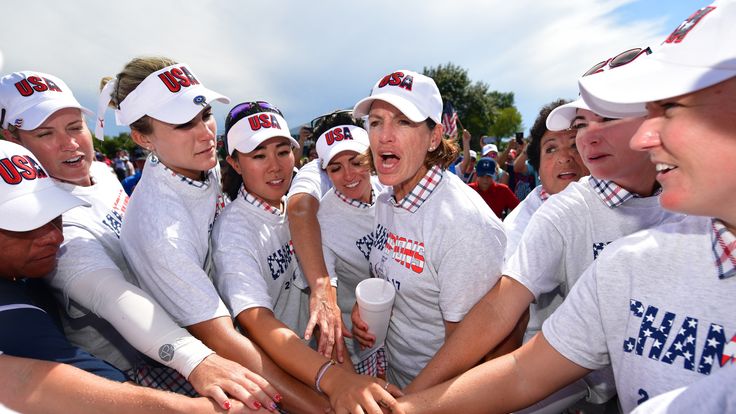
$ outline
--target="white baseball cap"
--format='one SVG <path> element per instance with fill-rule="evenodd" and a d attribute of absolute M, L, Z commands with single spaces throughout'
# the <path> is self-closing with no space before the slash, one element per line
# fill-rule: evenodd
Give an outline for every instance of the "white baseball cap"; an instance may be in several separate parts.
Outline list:
<path fill-rule="evenodd" d="M 472 150 L 469 150 L 470 157 L 476 159 L 477 159 L 477 155 L 476 151 Z"/>
<path fill-rule="evenodd" d="M 128 126 L 146 115 L 158 120 L 172 124 L 182 124 L 191 120 L 205 107 L 215 101 L 227 104 L 231 101 L 225 96 L 206 88 L 186 63 L 179 63 L 164 68 L 150 74 L 133 90 L 126 97 L 115 111 L 116 124 L 122 126 Z M 111 99 L 111 95 L 117 86 L 117 79 L 112 79 L 105 86 L 101 92 L 97 110 L 97 122 L 95 136 L 104 136 L 104 116 Z"/>
<path fill-rule="evenodd" d="M 340 125 L 331 128 L 323 133 L 317 140 L 316 145 L 317 153 L 320 159 L 320 164 L 323 169 L 326 168 L 330 161 L 338 154 L 345 151 L 354 151 L 360 153 L 365 152 L 369 146 L 369 140 L 367 131 L 360 127 L 353 125 Z"/>
<path fill-rule="evenodd" d="M 252 152 L 261 143 L 273 137 L 283 137 L 289 139 L 294 148 L 299 148 L 299 144 L 290 134 L 288 124 L 278 109 L 265 102 L 245 102 L 232 107 L 226 119 L 226 138 L 228 154 L 232 154 L 236 150 L 242 153 Z M 279 112 L 264 111 L 264 108 L 272 109 Z"/>
<path fill-rule="evenodd" d="M 498 149 L 496 145 L 494 144 L 487 144 L 482 147 L 482 149 L 481 153 L 482 157 L 486 157 L 488 153 L 493 152 L 494 152 L 498 153 Z"/>
<path fill-rule="evenodd" d="M 615 70 L 584 77 L 579 80 L 581 95 L 592 111 L 604 116 L 626 113 L 630 116 L 638 116 L 646 114 L 645 103 L 687 94 L 708 87 L 736 76 L 736 19 L 736 1 L 716 1 L 695 12 L 681 24 L 657 48 L 652 48 L 653 53 Z"/>
<path fill-rule="evenodd" d="M 89 204 L 57 186 L 32 153 L 20 145 L 0 139 L 0 229 L 18 232 L 34 230 L 43 226 L 71 208 L 79 206 L 89 206 Z"/>
<path fill-rule="evenodd" d="M 3 112 L 1 128 L 6 128 L 11 125 L 22 130 L 33 130 L 39 127 L 47 118 L 60 109 L 69 108 L 78 108 L 87 115 L 94 116 L 92 111 L 84 107 L 77 101 L 69 87 L 60 79 L 54 76 L 34 71 L 22 71 L 9 74 L 0 79 L 0 107 Z"/>
<path fill-rule="evenodd" d="M 358 118 L 368 115 L 373 101 L 380 100 L 387 102 L 398 109 L 413 122 L 421 122 L 429 118 L 440 125 L 443 105 L 439 90 L 433 79 L 419 73 L 407 70 L 398 70 L 379 79 L 371 90 L 370 96 L 358 101 L 353 110 L 353 115 Z"/>
<path fill-rule="evenodd" d="M 570 128 L 571 125 L 577 114 L 577 109 L 583 109 L 590 110 L 590 109 L 582 98 L 578 98 L 577 100 L 559 106 L 551 111 L 546 120 L 546 126 L 549 131 L 561 131 Z"/>

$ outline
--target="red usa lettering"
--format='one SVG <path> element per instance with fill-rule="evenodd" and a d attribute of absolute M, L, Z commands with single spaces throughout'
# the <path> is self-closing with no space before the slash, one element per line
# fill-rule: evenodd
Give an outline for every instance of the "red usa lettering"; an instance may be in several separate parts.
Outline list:
<path fill-rule="evenodd" d="M 33 180 L 39 178 L 44 178 L 48 177 L 46 173 L 35 160 L 28 156 L 14 155 L 13 157 L 0 159 L 0 178 L 2 178 L 5 183 L 12 185 L 17 185 L 23 180 Z"/>
<path fill-rule="evenodd" d="M 62 92 L 61 88 L 51 80 L 33 75 L 16 83 L 15 82 L 15 87 L 22 96 L 27 97 L 36 92 L 44 92 L 49 91 L 58 92 Z"/>
<path fill-rule="evenodd" d="M 187 87 L 198 84 L 200 83 L 184 65 L 179 68 L 173 68 L 158 75 L 159 79 L 161 79 L 165 86 L 173 93 L 179 92 L 183 87 Z"/>
<path fill-rule="evenodd" d="M 353 138 L 348 127 L 339 127 L 327 132 L 325 136 L 327 145 L 329 146 L 337 142 L 345 140 L 353 140 Z"/>
<path fill-rule="evenodd" d="M 395 72 L 385 76 L 379 83 L 378 87 L 382 88 L 386 86 L 397 86 L 405 89 L 411 92 L 413 83 L 413 76 L 409 75 L 406 75 L 402 72 Z"/>
<path fill-rule="evenodd" d="M 386 243 L 386 249 L 390 252 L 392 257 L 396 262 L 415 273 L 420 274 L 423 272 L 425 261 L 423 254 L 424 254 L 425 247 L 423 242 L 415 241 L 394 234 L 389 232 Z"/>
<path fill-rule="evenodd" d="M 262 113 L 250 117 L 248 120 L 251 130 L 256 131 L 262 128 L 272 128 L 281 129 L 279 122 L 275 115 L 270 113 Z"/>

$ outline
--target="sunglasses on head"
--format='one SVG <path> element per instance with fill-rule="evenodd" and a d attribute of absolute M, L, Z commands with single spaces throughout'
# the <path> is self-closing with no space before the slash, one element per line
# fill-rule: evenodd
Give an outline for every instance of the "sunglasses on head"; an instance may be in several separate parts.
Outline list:
<path fill-rule="evenodd" d="M 316 130 L 319 124 L 330 118 L 338 115 L 343 113 L 352 114 L 352 109 L 344 109 L 342 110 L 337 110 L 330 113 L 319 116 L 313 119 L 310 123 L 310 127 L 312 131 Z"/>
<path fill-rule="evenodd" d="M 601 72 L 607 69 L 611 69 L 625 65 L 633 61 L 643 54 L 649 55 L 653 51 L 648 47 L 646 48 L 635 48 L 627 50 L 619 54 L 614 57 L 598 63 L 585 72 L 582 77 Z"/>
<path fill-rule="evenodd" d="M 228 114 L 228 119 L 241 119 L 250 115 L 262 112 L 275 112 L 283 116 L 280 110 L 276 106 L 264 101 L 255 101 L 251 102 L 245 102 L 237 105 L 230 110 Z"/>

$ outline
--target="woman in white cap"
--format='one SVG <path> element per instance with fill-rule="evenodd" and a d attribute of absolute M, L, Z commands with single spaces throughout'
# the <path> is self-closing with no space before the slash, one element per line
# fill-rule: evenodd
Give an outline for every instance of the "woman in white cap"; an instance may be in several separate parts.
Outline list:
<path fill-rule="evenodd" d="M 378 80 L 368 97 L 358 102 L 353 110 L 356 117 L 366 116 L 371 150 L 371 165 L 383 185 L 390 186 L 377 199 L 374 239 L 370 255 L 370 269 L 373 276 L 382 278 L 392 283 L 396 289 L 396 297 L 386 340 L 389 381 L 405 388 L 425 366 L 474 304 L 499 278 L 506 240 L 500 221 L 478 194 L 453 174 L 448 174 L 445 169 L 455 158 L 458 150 L 454 142 L 444 139 L 441 122 L 442 102 L 438 88 L 432 78 L 407 70 L 398 70 Z M 367 325 L 359 318 L 356 306 L 353 330 L 359 342 L 365 346 L 372 346 L 375 338 L 367 333 Z"/>
<path fill-rule="evenodd" d="M 345 329 L 345 344 L 356 371 L 361 374 L 385 377 L 385 352 L 384 347 L 361 349 L 359 343 L 349 338 L 352 328 L 351 313 L 356 301 L 355 289 L 359 282 L 370 277 L 368 260 L 371 247 L 375 215 L 375 201 L 382 188 L 376 176 L 371 174 L 361 155 L 369 149 L 369 139 L 361 121 L 353 119 L 351 111 L 340 111 L 324 117 L 314 130 L 320 167 L 326 172 L 334 186 L 322 197 L 318 214 L 322 237 L 322 247 L 327 268 L 337 292 L 337 301 L 340 308 Z"/>
<path fill-rule="evenodd" d="M 581 99 L 552 110 L 547 120 L 548 129 L 555 130 L 576 129 L 576 148 L 591 175 L 571 184 L 542 204 L 530 219 L 514 252 L 509 255 L 503 267 L 503 277 L 469 314 L 455 336 L 440 352 L 427 376 L 419 379 L 425 387 L 453 377 L 474 366 L 482 356 L 506 338 L 513 330 L 516 322 L 534 302 L 537 315 L 551 314 L 560 304 L 559 300 L 546 302 L 546 294 L 567 296 L 585 270 L 604 250 L 609 243 L 643 229 L 682 219 L 681 215 L 661 209 L 657 195 L 656 171 L 645 154 L 631 149 L 628 144 L 631 137 L 643 121 L 643 117 L 605 118 L 590 111 Z M 596 404 L 603 404 L 612 399 L 616 392 L 612 372 L 607 368 L 591 374 L 574 395 Z M 646 56 L 646 48 L 622 53 L 630 62 L 640 56 Z M 477 330 L 497 320 L 493 329 L 478 338 Z M 543 322 L 536 318 L 531 322 L 538 326 Z M 610 63 L 599 69 L 611 70 Z"/>
<path fill-rule="evenodd" d="M 121 242 L 126 259 L 142 288 L 152 295 L 180 326 L 184 327 L 221 356 L 230 359 L 263 376 L 277 388 L 279 392 L 255 390 L 261 397 L 256 403 L 270 409 L 280 402 L 290 411 L 319 411 L 328 406 L 327 401 L 284 372 L 249 340 L 235 329 L 231 316 L 211 280 L 210 234 L 216 214 L 224 207 L 225 199 L 220 187 L 220 175 L 216 154 L 216 124 L 210 104 L 216 101 L 229 102 L 228 98 L 205 87 L 187 64 L 160 57 L 156 58 L 137 58 L 130 61 L 117 76 L 104 86 L 98 111 L 98 123 L 108 102 L 114 108 L 117 123 L 130 126 L 133 140 L 151 153 L 127 210 L 121 233 Z"/>
<path fill-rule="evenodd" d="M 149 413 L 172 412 L 223 412 L 216 403 L 206 398 L 189 398 L 176 394 L 121 383 L 128 380 L 125 375 L 108 364 L 71 345 L 55 325 L 53 305 L 45 303 L 43 286 L 36 283 L 57 265 L 57 257 L 63 240 L 61 215 L 72 209 L 89 207 L 87 203 L 58 187 L 31 152 L 17 144 L 2 140 L 0 144 L 0 331 L 0 392 L 0 402 L 22 413 L 90 413 L 123 412 Z M 243 407 L 235 401 L 230 412 L 241 412 Z"/>
<path fill-rule="evenodd" d="M 329 397 L 335 409 L 342 407 L 352 410 L 358 406 L 378 408 L 376 399 L 389 399 L 390 395 L 379 387 L 375 388 L 376 395 L 364 394 L 360 387 L 373 384 L 375 380 L 353 374 L 351 365 L 333 367 L 335 361 L 320 355 L 300 338 L 308 320 L 308 302 L 307 285 L 301 274 L 292 246 L 286 214 L 286 196 L 291 180 L 294 163 L 293 147 L 299 144 L 290 135 L 288 126 L 280 111 L 268 102 L 244 102 L 231 109 L 226 120 L 227 162 L 242 178 L 238 181 L 232 180 L 225 190 L 233 200 L 216 220 L 212 235 L 215 282 L 223 298 L 243 330 L 281 367 L 304 383 L 313 383 L 315 390 Z M 356 386 L 355 397 L 347 395 L 345 386 Z"/>
<path fill-rule="evenodd" d="M 173 322 L 164 310 L 146 293 L 130 282 L 134 279 L 123 256 L 118 235 L 129 200 L 119 182 L 104 163 L 94 162 L 92 138 L 83 116 L 92 112 L 80 105 L 67 85 L 56 76 L 26 70 L 0 78 L 0 99 L 5 117 L 3 124 L 5 137 L 26 147 L 34 153 L 62 189 L 87 201 L 92 207 L 71 209 L 64 214 L 64 245 L 59 257 L 59 264 L 47 278 L 64 305 L 63 320 L 66 332 L 71 341 L 126 372 L 137 383 L 189 394 L 193 389 L 184 379 L 189 379 L 197 392 L 213 397 L 224 406 L 229 404 L 225 391 L 237 398 L 255 401 L 255 396 L 240 391 L 243 387 L 255 384 L 267 385 L 264 380 L 254 375 L 252 382 L 246 378 L 251 373 L 238 365 L 219 356 Z M 45 85 L 47 88 L 28 89 L 25 85 Z M 156 362 L 150 364 L 138 351 Z"/>
<path fill-rule="evenodd" d="M 656 395 L 715 376 L 725 380 L 699 399 L 685 399 L 682 403 L 690 405 L 675 412 L 734 412 L 733 394 L 732 367 L 736 347 L 733 297 L 736 292 L 736 215 L 733 207 L 736 184 L 736 169 L 731 161 L 736 155 L 736 46 L 722 40 L 736 37 L 736 1 L 718 1 L 693 13 L 649 55 L 622 68 L 579 79 L 581 94 L 589 108 L 604 116 L 647 115 L 629 143 L 634 149 L 646 152 L 658 169 L 657 178 L 662 188 L 660 199 L 662 207 L 690 215 L 682 220 L 642 231 L 613 242 L 585 272 L 564 302 L 543 326 L 542 332 L 510 356 L 483 364 L 450 381 L 410 397 L 393 411 L 410 413 L 457 412 L 507 412 L 526 405 L 594 369 L 610 365 L 614 371 L 621 408 L 626 413 Z M 539 375 L 539 366 L 546 367 L 544 375 Z"/>

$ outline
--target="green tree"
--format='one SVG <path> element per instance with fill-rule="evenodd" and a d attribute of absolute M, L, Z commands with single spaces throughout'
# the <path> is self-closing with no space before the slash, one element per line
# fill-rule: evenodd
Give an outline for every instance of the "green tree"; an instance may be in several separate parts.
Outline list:
<path fill-rule="evenodd" d="M 106 136 L 103 141 L 93 140 L 95 149 L 107 155 L 112 159 L 118 149 L 126 149 L 129 153 L 137 146 L 128 133 L 119 133 L 116 137 Z"/>
<path fill-rule="evenodd" d="M 516 108 L 512 106 L 513 107 L 508 107 L 498 110 L 495 116 L 494 123 L 491 128 L 491 132 L 489 135 L 496 137 L 497 145 L 501 145 L 501 137 L 507 137 L 514 136 L 516 132 L 521 130 L 522 116 Z"/>
<path fill-rule="evenodd" d="M 451 102 L 454 107 L 463 126 L 470 131 L 473 138 L 471 142 L 471 148 L 480 148 L 479 140 L 481 136 L 488 135 L 499 137 L 510 136 L 516 131 L 521 129 L 521 117 L 514 105 L 514 92 L 505 92 L 493 91 L 487 83 L 480 81 L 472 82 L 468 75 L 467 70 L 452 63 L 435 67 L 425 67 L 422 72 L 435 80 L 441 93 L 443 100 Z M 511 120 L 515 123 L 494 129 L 498 116 L 504 117 L 501 121 L 505 124 Z M 513 111 L 518 117 L 510 116 Z M 499 136 L 497 131 L 504 134 Z"/>

